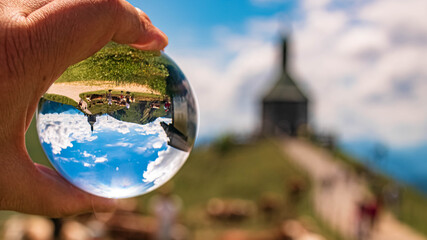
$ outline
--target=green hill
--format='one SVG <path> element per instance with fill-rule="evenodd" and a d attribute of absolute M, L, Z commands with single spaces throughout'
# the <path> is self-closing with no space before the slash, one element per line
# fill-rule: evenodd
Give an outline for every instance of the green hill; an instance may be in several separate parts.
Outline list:
<path fill-rule="evenodd" d="M 269 139 L 249 144 L 241 145 L 231 145 L 225 150 L 217 147 L 201 148 L 194 150 L 187 162 L 173 179 L 174 193 L 181 197 L 184 203 L 183 220 L 193 233 L 208 231 L 215 235 L 230 227 L 250 231 L 258 232 L 267 230 L 273 232 L 285 219 L 299 219 L 306 222 L 312 231 L 317 232 L 329 239 L 341 239 L 337 234 L 321 222 L 314 213 L 311 198 L 312 190 L 310 181 L 307 175 L 289 161 L 278 147 L 275 141 Z M 206 218 L 207 205 L 213 199 L 236 200 L 254 204 L 257 209 L 256 213 L 239 222 L 221 222 Z M 274 201 L 276 213 L 270 218 L 261 209 L 264 201 Z M 292 184 L 298 183 L 301 189 L 298 195 L 293 194 Z M 140 198 L 143 203 L 154 193 Z"/>
<path fill-rule="evenodd" d="M 166 94 L 166 79 L 169 75 L 167 68 L 167 64 L 164 59 L 160 58 L 161 53 L 158 51 L 140 51 L 125 45 L 121 45 L 111 42 L 102 49 L 87 59 L 69 67 L 60 78 L 56 81 L 57 83 L 64 82 L 86 81 L 91 80 L 115 82 L 116 84 L 125 83 L 129 84 L 134 83 L 148 86 L 154 90 L 164 95 Z"/>

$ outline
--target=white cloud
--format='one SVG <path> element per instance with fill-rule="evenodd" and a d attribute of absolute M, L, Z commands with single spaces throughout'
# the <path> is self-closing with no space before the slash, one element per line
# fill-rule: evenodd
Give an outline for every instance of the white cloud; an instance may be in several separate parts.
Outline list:
<path fill-rule="evenodd" d="M 427 69 L 424 64 L 427 60 L 427 16 L 424 11 L 427 7 L 427 2 L 423 0 L 385 0 L 363 1 L 306 0 L 301 3 L 300 16 L 294 23 L 291 54 L 294 77 L 299 80 L 300 85 L 308 88 L 312 101 L 312 122 L 319 131 L 330 131 L 345 139 L 370 138 L 374 137 L 386 144 L 397 146 L 413 145 L 427 140 L 427 110 L 424 106 L 427 101 Z M 254 130 L 259 119 L 259 99 L 274 80 L 272 76 L 279 63 L 279 46 L 277 46 L 279 31 L 278 16 L 267 19 L 256 18 L 248 21 L 246 31 L 241 34 L 232 33 L 227 27 L 219 27 L 215 29 L 217 45 L 203 51 L 184 49 L 171 53 L 183 69 L 198 95 L 201 111 L 201 123 L 200 132 L 201 136 L 216 135 L 229 131 L 240 133 L 247 133 Z"/>
<path fill-rule="evenodd" d="M 150 144 L 159 145 L 158 141 L 167 142 L 168 139 L 166 134 L 159 123 L 162 122 L 170 123 L 172 119 L 163 118 L 159 118 L 152 122 L 144 125 L 140 125 L 135 123 L 130 123 L 117 120 L 111 117 L 104 116 L 99 116 L 94 126 L 94 132 L 92 132 L 86 116 L 77 114 L 62 114 L 51 113 L 47 114 L 40 114 L 39 117 L 38 124 L 39 138 L 43 142 L 51 145 L 53 154 L 60 154 L 62 150 L 73 146 L 73 142 L 77 142 L 81 143 L 94 141 L 98 138 L 95 134 L 102 132 L 117 132 L 123 134 L 124 136 L 129 133 L 131 128 L 140 135 L 155 135 L 159 137 L 159 139 Z M 116 143 L 107 144 L 108 147 L 118 146 L 123 147 L 133 147 L 133 144 L 121 141 Z M 83 152 L 83 156 L 89 157 L 91 153 Z"/>
<path fill-rule="evenodd" d="M 85 151 L 81 154 L 85 157 L 96 157 L 94 155 L 90 154 Z"/>
<path fill-rule="evenodd" d="M 390 1 L 378 0 L 365 3 L 350 9 L 346 8 L 330 8 L 323 6 L 314 9 L 310 7 L 305 8 L 307 17 L 298 22 L 295 29 L 296 60 L 295 65 L 296 71 L 306 85 L 310 86 L 315 101 L 314 110 L 314 122 L 319 129 L 334 130 L 344 139 L 375 138 L 393 146 L 413 145 L 427 140 L 425 133 L 427 129 L 427 111 L 423 106 L 427 101 L 427 97 L 423 93 L 427 88 L 425 63 L 427 59 L 427 18 L 422 9 L 427 9 L 427 2 L 418 0 L 402 1 Z M 329 26 L 332 16 L 342 16 L 337 27 Z M 311 19 L 317 15 L 318 19 Z"/>
<path fill-rule="evenodd" d="M 204 136 L 221 134 L 227 131 L 233 131 L 239 133 L 249 133 L 257 121 L 258 98 L 263 94 L 270 82 L 266 81 L 274 74 L 273 70 L 276 54 L 274 42 L 278 37 L 277 33 L 279 25 L 275 19 L 255 19 L 247 23 L 247 35 L 236 34 L 224 28 L 214 30 L 218 44 L 212 49 L 208 49 L 203 51 L 183 49 L 182 51 L 171 52 L 170 55 L 178 62 L 192 85 L 199 100 L 200 112 L 200 135 Z"/>
<path fill-rule="evenodd" d="M 102 132 L 100 131 L 109 132 L 107 131 L 114 132 L 118 132 L 122 134 L 126 134 L 130 132 L 129 128 L 135 126 L 135 124 L 133 123 L 124 122 L 116 119 L 112 117 L 107 117 L 106 115 L 102 115 L 102 116 L 97 117 L 97 121 L 94 125 L 94 132 Z"/>
<path fill-rule="evenodd" d="M 103 155 L 105 156 L 97 157 L 96 156 L 94 163 L 103 163 L 108 161 L 107 156 L 108 155 Z"/>
<path fill-rule="evenodd" d="M 162 147 L 165 141 L 157 141 L 153 143 L 152 146 L 154 149 L 158 149 Z"/>
<path fill-rule="evenodd" d="M 172 119 L 168 118 L 158 118 L 154 121 L 143 125 L 139 125 L 139 123 L 136 128 L 134 130 L 140 134 L 141 135 L 158 135 L 162 137 L 163 139 L 167 138 L 166 134 L 165 134 L 163 129 L 160 125 L 160 122 L 165 122 L 166 124 L 170 124 L 172 121 Z"/>
<path fill-rule="evenodd" d="M 140 154 L 144 153 L 147 149 L 147 147 L 138 147 L 134 149 L 134 151 Z"/>
<path fill-rule="evenodd" d="M 183 165 L 189 154 L 189 153 L 182 151 L 176 149 L 172 147 L 168 147 L 167 149 L 159 152 L 158 157 L 155 161 L 149 163 L 146 170 L 143 175 L 144 182 L 154 182 L 154 186 L 149 190 L 154 189 L 161 185 L 170 179 L 181 167 Z"/>
<path fill-rule="evenodd" d="M 93 141 L 98 138 L 92 135 L 89 123 L 88 125 L 87 120 L 83 115 L 69 114 L 40 114 L 38 117 L 38 125 L 39 137 L 41 141 L 46 143 L 51 144 L 53 154 L 59 154 L 61 150 L 73 146 L 72 141 L 82 142 L 88 142 Z"/>
<path fill-rule="evenodd" d="M 93 163 L 103 163 L 108 161 L 107 154 L 103 156 L 97 157 L 96 155 L 88 153 L 87 151 L 83 151 L 85 152 L 81 153 L 85 158 L 89 158 Z M 87 167 L 91 166 L 92 167 L 95 165 L 84 162 L 84 166 Z"/>
<path fill-rule="evenodd" d="M 305 8 L 309 10 L 317 9 L 321 9 L 325 8 L 329 3 L 330 5 L 331 0 L 305 0 L 301 2 Z"/>
<path fill-rule="evenodd" d="M 79 163 L 80 161 L 75 158 L 67 158 L 58 156 L 56 159 L 59 161 L 57 162 L 70 162 Z"/>
<path fill-rule="evenodd" d="M 120 147 L 131 148 L 135 145 L 134 144 L 125 142 L 116 142 L 118 143 L 111 144 L 107 144 L 104 146 L 109 147 Z"/>

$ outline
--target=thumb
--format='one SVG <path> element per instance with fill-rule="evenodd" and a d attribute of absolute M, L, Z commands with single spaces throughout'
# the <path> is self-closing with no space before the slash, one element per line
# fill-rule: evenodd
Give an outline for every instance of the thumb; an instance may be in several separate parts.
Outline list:
<path fill-rule="evenodd" d="M 168 43 L 168 39 L 166 35 L 151 23 L 151 21 L 147 15 L 140 8 L 135 8 L 127 2 L 123 2 L 123 6 L 126 10 L 122 13 L 125 13 L 128 17 L 121 18 L 125 21 L 134 20 L 132 16 L 138 16 L 137 22 L 129 22 L 120 24 L 121 27 L 118 29 L 113 38 L 113 41 L 120 43 L 127 44 L 139 49 L 144 50 L 161 50 L 165 48 Z M 139 26 L 139 29 L 136 27 Z"/>
<path fill-rule="evenodd" d="M 125 0 L 55 0 L 30 13 L 27 17 L 27 22 L 31 24 L 34 44 L 38 47 L 44 48 L 56 62 L 58 55 L 62 56 L 61 59 L 67 59 L 64 67 L 84 59 L 91 55 L 102 47 L 108 42 L 112 40 L 124 44 L 130 44 L 138 48 L 145 50 L 161 50 L 168 44 L 167 36 L 154 26 L 145 13 L 135 8 Z"/>
<path fill-rule="evenodd" d="M 109 199 L 96 196 L 89 194 L 73 186 L 55 171 L 42 165 L 35 164 L 37 169 L 39 170 L 42 175 L 36 180 L 41 183 L 37 185 L 32 204 L 37 205 L 37 199 L 41 200 L 37 207 L 33 207 L 32 210 L 37 209 L 42 212 L 35 212 L 38 214 L 46 215 L 54 217 L 61 217 L 73 215 L 81 213 L 92 212 L 112 212 L 116 207 L 116 199 Z M 42 205 L 47 204 L 47 207 Z"/>

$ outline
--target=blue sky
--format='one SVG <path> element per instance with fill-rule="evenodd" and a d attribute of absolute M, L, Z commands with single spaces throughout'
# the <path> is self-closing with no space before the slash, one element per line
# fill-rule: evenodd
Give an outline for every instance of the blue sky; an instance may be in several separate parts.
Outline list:
<path fill-rule="evenodd" d="M 423 164 L 425 154 L 420 149 L 427 145 L 427 69 L 425 65 L 427 61 L 427 0 L 302 0 L 298 1 L 284 0 L 226 0 L 189 1 L 153 0 L 130 2 L 146 12 L 157 26 L 170 37 L 170 46 L 165 50 L 184 71 L 198 96 L 200 107 L 200 138 L 213 138 L 227 132 L 249 134 L 257 130 L 260 122 L 260 99 L 276 79 L 280 62 L 280 32 L 292 32 L 292 43 L 290 55 L 292 74 L 311 99 L 310 125 L 319 133 L 333 133 L 347 149 L 363 157 L 361 152 L 369 152 L 377 142 L 384 145 L 399 157 L 390 156 L 399 167 L 406 161 L 413 166 L 403 171 L 417 179 L 423 179 L 423 172 L 415 171 L 417 164 Z"/>
<path fill-rule="evenodd" d="M 220 1 L 212 0 L 199 1 L 189 0 L 178 1 L 164 0 L 155 1 L 153 0 L 144 1 L 138 0 L 131 0 L 130 3 L 146 12 L 149 16 L 153 23 L 166 33 L 170 39 L 170 48 L 177 47 L 189 47 L 194 46 L 201 47 L 206 47 L 215 42 L 212 41 L 213 29 L 218 27 L 225 26 L 233 31 L 239 32 L 243 32 L 243 26 L 248 20 L 254 17 L 270 17 L 273 15 L 284 11 L 292 14 L 296 8 L 296 1 L 273 1 L 270 3 L 262 1 L 236 0 L 230 1 L 224 0 Z M 192 38 L 192 42 L 184 42 L 190 38 Z M 192 35 L 188 37 L 182 35 Z"/>

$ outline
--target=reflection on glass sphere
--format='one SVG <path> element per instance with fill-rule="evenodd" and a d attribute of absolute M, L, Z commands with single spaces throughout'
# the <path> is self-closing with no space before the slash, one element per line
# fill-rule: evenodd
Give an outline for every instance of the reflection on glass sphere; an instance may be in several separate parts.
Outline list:
<path fill-rule="evenodd" d="M 157 52 L 139 51 L 124 45 L 109 43 L 106 47 L 88 59 L 70 67 L 50 88 L 39 102 L 37 121 L 38 134 L 42 146 L 51 163 L 60 174 L 77 187 L 95 195 L 113 198 L 123 198 L 143 194 L 160 186 L 172 177 L 185 162 L 194 144 L 198 120 L 195 97 L 188 82 L 176 64 L 164 54 Z"/>

